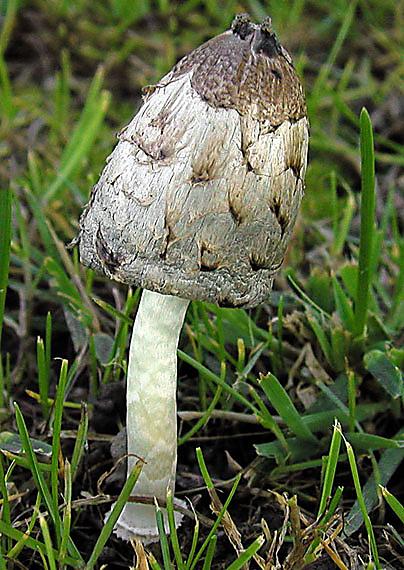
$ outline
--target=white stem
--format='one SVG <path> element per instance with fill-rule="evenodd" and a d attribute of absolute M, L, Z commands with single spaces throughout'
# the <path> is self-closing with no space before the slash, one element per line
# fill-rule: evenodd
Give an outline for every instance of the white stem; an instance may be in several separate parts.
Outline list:
<path fill-rule="evenodd" d="M 189 301 L 183 299 L 144 290 L 142 295 L 133 329 L 129 356 L 127 380 L 127 450 L 129 454 L 136 454 L 146 461 L 134 490 L 134 495 L 154 497 L 165 502 L 168 488 L 174 493 L 177 453 L 177 408 L 176 404 L 177 370 L 177 348 L 179 338 Z M 135 536 L 149 542 L 158 536 L 155 520 L 155 509 L 151 506 L 132 503 L 128 502 L 117 524 L 116 533 L 127 540 Z M 137 458 L 128 457 L 128 472 L 132 469 Z"/>

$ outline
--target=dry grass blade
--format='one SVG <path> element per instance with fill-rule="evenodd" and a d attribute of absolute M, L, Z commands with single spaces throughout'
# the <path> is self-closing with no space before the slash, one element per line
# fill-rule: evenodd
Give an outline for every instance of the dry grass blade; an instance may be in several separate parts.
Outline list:
<path fill-rule="evenodd" d="M 222 519 L 222 523 L 223 529 L 230 543 L 238 555 L 242 553 L 244 549 L 241 539 L 241 535 L 236 526 L 229 512 L 230 511 L 226 511 Z M 215 488 L 207 488 L 211 501 L 210 507 L 213 513 L 218 517 L 224 507 L 217 493 Z"/>
<path fill-rule="evenodd" d="M 141 542 L 137 540 L 133 540 L 131 543 L 135 552 L 135 559 L 136 561 L 135 566 L 135 570 L 149 570 L 149 565 L 146 552 Z"/>

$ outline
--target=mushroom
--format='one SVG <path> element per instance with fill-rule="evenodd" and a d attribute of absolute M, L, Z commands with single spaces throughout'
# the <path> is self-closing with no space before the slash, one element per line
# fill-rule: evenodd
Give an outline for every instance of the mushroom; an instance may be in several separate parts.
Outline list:
<path fill-rule="evenodd" d="M 136 486 L 136 494 L 164 501 L 168 490 L 174 491 L 176 467 L 176 408 L 177 344 L 190 299 L 207 301 L 226 307 L 255 307 L 269 297 L 274 275 L 281 265 L 303 196 L 308 144 L 308 126 L 304 93 L 289 55 L 279 42 L 267 17 L 260 25 L 253 24 L 247 14 L 234 18 L 231 29 L 206 42 L 184 58 L 156 85 L 148 89 L 142 107 L 127 127 L 118 134 L 118 143 L 110 156 L 80 220 L 79 247 L 81 262 L 115 280 L 144 288 L 137 313 L 130 347 L 127 376 L 127 452 L 144 458 L 146 462 Z M 158 539 L 153 505 L 130 502 L 126 506 L 115 528 L 117 535 L 127 540 L 135 537 L 147 543 Z M 134 460 L 129 456 L 128 469 L 132 468 Z"/>

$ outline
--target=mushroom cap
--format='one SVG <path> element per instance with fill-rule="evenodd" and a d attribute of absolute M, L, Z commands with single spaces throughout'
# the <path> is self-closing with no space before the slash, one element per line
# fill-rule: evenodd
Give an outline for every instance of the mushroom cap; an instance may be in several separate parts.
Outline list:
<path fill-rule="evenodd" d="M 155 86 L 149 88 L 143 105 L 131 122 L 118 135 L 118 143 L 111 155 L 80 219 L 79 248 L 82 263 L 116 280 L 158 292 L 190 299 L 204 300 L 231 307 L 253 307 L 267 299 L 271 290 L 273 277 L 281 265 L 303 196 L 308 144 L 308 124 L 303 90 L 290 58 L 273 33 L 269 18 L 260 25 L 252 24 L 246 14 L 235 18 L 231 29 L 210 40 L 185 57 Z"/>

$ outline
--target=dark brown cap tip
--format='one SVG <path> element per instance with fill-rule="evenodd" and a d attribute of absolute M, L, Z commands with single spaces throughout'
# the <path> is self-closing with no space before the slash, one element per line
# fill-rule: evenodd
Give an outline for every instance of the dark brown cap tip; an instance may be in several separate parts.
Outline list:
<path fill-rule="evenodd" d="M 260 26 L 262 32 L 270 34 L 273 34 L 274 32 L 272 26 L 272 21 L 271 17 L 267 16 L 262 22 Z"/>
<path fill-rule="evenodd" d="M 272 25 L 272 21 L 270 17 L 266 17 L 261 24 L 258 31 L 254 44 L 254 51 L 257 53 L 263 53 L 269 57 L 273 57 L 282 53 L 282 48 L 278 39 L 273 29 Z"/>
<path fill-rule="evenodd" d="M 233 33 L 239 36 L 243 40 L 251 34 L 254 30 L 254 25 L 251 21 L 251 19 L 248 13 L 242 13 L 236 15 L 232 23 L 231 28 Z"/>

